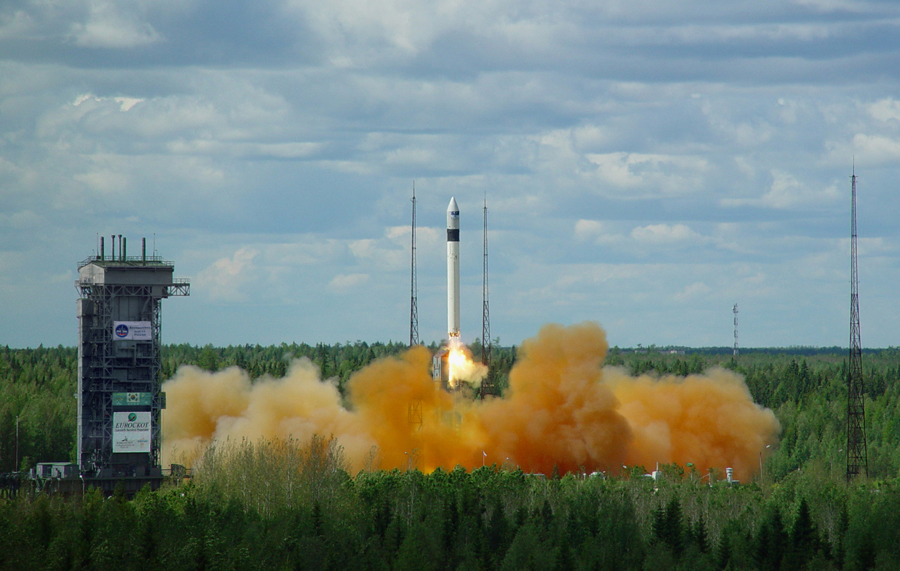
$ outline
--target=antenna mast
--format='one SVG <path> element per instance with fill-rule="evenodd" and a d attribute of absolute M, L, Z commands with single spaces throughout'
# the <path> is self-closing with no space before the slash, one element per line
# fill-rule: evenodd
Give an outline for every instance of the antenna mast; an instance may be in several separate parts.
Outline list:
<path fill-rule="evenodd" d="M 410 328 L 410 335 L 409 346 L 412 347 L 420 344 L 418 328 L 417 295 L 417 278 L 416 255 L 416 208 L 415 185 L 413 180 L 412 205 L 411 242 L 411 295 Z"/>
<path fill-rule="evenodd" d="M 482 363 L 486 366 L 490 367 L 491 345 L 489 302 L 488 273 L 488 243 L 486 193 L 485 194 L 483 212 L 483 238 L 484 242 L 483 251 L 483 313 L 482 348 Z M 486 395 L 491 395 L 495 394 L 495 389 L 491 375 L 489 367 L 487 376 L 483 381 L 481 389 L 481 397 L 483 400 Z"/>
<path fill-rule="evenodd" d="M 847 468 L 846 477 L 848 482 L 861 473 L 868 477 L 867 460 L 867 449 L 865 433 L 864 387 L 862 377 L 860 329 L 858 294 L 857 246 L 856 198 L 856 179 L 854 166 L 852 177 L 851 241 L 850 341 L 848 376 L 847 453 Z"/>

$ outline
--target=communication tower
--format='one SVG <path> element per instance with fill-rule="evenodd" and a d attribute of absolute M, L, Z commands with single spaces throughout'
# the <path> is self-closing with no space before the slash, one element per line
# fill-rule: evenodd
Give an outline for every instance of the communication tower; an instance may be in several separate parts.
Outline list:
<path fill-rule="evenodd" d="M 144 238 L 140 256 L 127 256 L 127 239 L 113 234 L 109 256 L 105 255 L 104 240 L 100 239 L 99 252 L 78 264 L 78 280 L 74 283 L 81 297 L 77 300 L 78 338 L 77 434 L 77 464 L 83 479 L 109 492 L 121 481 L 127 493 L 133 493 L 148 483 L 156 487 L 163 477 L 160 462 L 161 435 L 160 417 L 165 405 L 165 394 L 160 391 L 161 351 L 161 300 L 171 296 L 187 296 L 190 292 L 189 280 L 173 278 L 174 264 L 156 255 L 147 256 Z"/>
<path fill-rule="evenodd" d="M 868 477 L 867 462 L 867 447 L 865 433 L 864 389 L 862 375 L 860 329 L 858 294 L 857 248 L 856 197 L 856 178 L 854 169 L 851 178 L 851 273 L 849 362 L 847 382 L 848 391 L 847 434 L 847 468 L 846 477 L 848 482 L 861 473 Z"/>

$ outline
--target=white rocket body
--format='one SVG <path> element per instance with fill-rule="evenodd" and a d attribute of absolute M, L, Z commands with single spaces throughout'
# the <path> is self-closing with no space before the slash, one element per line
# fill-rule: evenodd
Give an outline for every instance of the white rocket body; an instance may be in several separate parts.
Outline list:
<path fill-rule="evenodd" d="M 451 198 L 447 212 L 447 259 L 448 281 L 448 329 L 449 339 L 458 339 L 460 335 L 460 315 L 459 302 L 460 296 L 459 263 L 459 209 L 455 198 Z"/>

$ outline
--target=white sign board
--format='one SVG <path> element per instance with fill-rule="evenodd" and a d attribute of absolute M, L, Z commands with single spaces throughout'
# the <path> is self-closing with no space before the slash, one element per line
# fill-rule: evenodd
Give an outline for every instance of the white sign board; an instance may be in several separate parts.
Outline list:
<path fill-rule="evenodd" d="M 152 331 L 151 322 L 147 321 L 114 321 L 113 336 L 113 340 L 125 340 L 148 341 L 152 340 Z"/>
<path fill-rule="evenodd" d="M 113 453 L 149 453 L 151 436 L 151 412 L 113 412 Z"/>

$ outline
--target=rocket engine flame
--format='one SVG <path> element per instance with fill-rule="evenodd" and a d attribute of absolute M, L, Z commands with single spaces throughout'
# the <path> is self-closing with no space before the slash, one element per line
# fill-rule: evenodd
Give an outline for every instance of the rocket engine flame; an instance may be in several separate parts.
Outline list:
<path fill-rule="evenodd" d="M 759 464 L 759 454 L 776 441 L 780 426 L 772 411 L 754 403 L 740 375 L 721 369 L 685 378 L 630 377 L 622 369 L 601 366 L 607 350 L 605 332 L 593 322 L 568 327 L 548 325 L 522 345 L 504 397 L 475 402 L 441 389 L 429 376 L 430 353 L 425 347 L 414 347 L 399 356 L 380 359 L 354 374 L 349 381 L 346 408 L 334 382 L 320 379 L 318 369 L 307 359 L 297 359 L 283 379 L 265 377 L 252 382 L 246 372 L 234 367 L 213 374 L 191 366 L 181 367 L 173 378 L 163 383 L 169 406 L 163 413 L 164 460 L 189 464 L 212 440 L 275 438 L 309 439 L 314 435 L 336 438 L 354 471 L 370 465 L 371 452 L 376 446 L 381 468 L 451 469 L 459 464 L 470 469 L 486 464 L 517 465 L 530 472 L 610 470 L 616 474 L 623 464 L 692 463 L 699 469 L 733 467 L 736 478 L 748 478 Z M 461 345 L 457 380 L 480 383 L 480 369 Z"/>
<path fill-rule="evenodd" d="M 451 339 L 447 347 L 448 354 L 449 376 L 449 381 L 450 387 L 454 389 L 459 388 L 461 382 L 469 383 L 472 387 L 478 387 L 487 375 L 489 369 L 484 364 L 475 362 L 468 348 L 460 342 L 458 338 Z"/>

